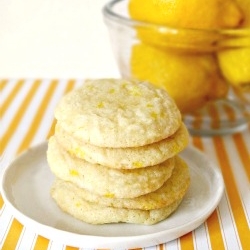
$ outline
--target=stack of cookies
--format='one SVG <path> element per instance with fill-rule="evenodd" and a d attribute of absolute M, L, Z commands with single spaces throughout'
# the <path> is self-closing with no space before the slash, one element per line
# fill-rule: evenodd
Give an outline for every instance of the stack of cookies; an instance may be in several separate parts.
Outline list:
<path fill-rule="evenodd" d="M 57 106 L 55 112 L 55 117 L 57 121 L 55 133 L 49 140 L 47 155 L 49 165 L 56 178 L 51 189 L 51 195 L 62 210 L 85 222 L 93 224 L 116 223 L 121 222 L 143 224 L 154 224 L 166 218 L 177 209 L 189 187 L 190 181 L 188 166 L 178 155 L 188 144 L 188 132 L 181 120 L 181 114 L 173 101 L 164 90 L 155 87 L 148 83 L 128 81 L 123 79 L 100 79 L 98 80 L 87 80 L 81 88 L 76 89 L 64 96 Z"/>

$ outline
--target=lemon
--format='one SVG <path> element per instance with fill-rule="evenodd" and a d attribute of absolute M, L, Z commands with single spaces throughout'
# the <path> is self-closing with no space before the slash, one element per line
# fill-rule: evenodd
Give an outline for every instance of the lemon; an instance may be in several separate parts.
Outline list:
<path fill-rule="evenodd" d="M 231 84 L 235 87 L 238 88 L 243 91 L 250 91 L 250 37 L 250 35 L 248 39 L 249 45 L 248 47 L 237 48 L 224 50 L 223 50 L 218 53 L 218 57 L 221 70 L 223 74 L 230 84 Z"/>
<path fill-rule="evenodd" d="M 172 96 L 182 113 L 194 111 L 194 110 L 203 106 L 211 99 L 223 97 L 227 94 L 228 86 L 222 79 L 220 76 L 215 58 L 210 54 L 191 54 L 178 51 L 162 49 L 146 44 L 141 43 L 133 46 L 132 50 L 130 63 L 131 67 L 131 73 L 134 78 L 141 80 L 147 80 L 158 86 L 163 88 Z"/>
<path fill-rule="evenodd" d="M 140 43 L 133 46 L 131 54 L 131 73 L 133 77 L 142 80 L 147 80 L 166 89 L 169 94 L 174 98 L 178 106 L 183 113 L 192 111 L 201 107 L 211 100 L 226 97 L 228 90 L 228 85 L 221 75 L 217 59 L 214 54 L 217 49 L 218 42 L 222 40 L 223 36 L 216 30 L 226 28 L 234 29 L 238 27 L 242 24 L 244 16 L 239 4 L 234 0 L 211 0 L 204 2 L 197 0 L 129 0 L 128 9 L 131 18 L 141 21 L 150 23 L 152 25 L 140 25 L 136 26 L 137 34 Z M 250 0 L 238 0 L 241 1 L 250 1 Z"/>
<path fill-rule="evenodd" d="M 223 74 L 228 81 L 228 82 L 241 91 L 246 92 L 250 92 L 250 0 L 236 0 L 242 9 L 244 14 L 244 19 L 242 23 L 242 28 L 248 28 L 248 31 L 244 32 L 237 38 L 232 38 L 226 41 L 224 45 L 229 47 L 225 49 L 218 52 L 218 58 L 221 70 Z"/>
<path fill-rule="evenodd" d="M 238 27 L 242 19 L 242 13 L 237 3 L 233 0 L 211 0 L 204 2 L 197 0 L 146 0 L 148 1 L 140 0 L 129 0 L 128 10 L 132 18 L 138 20 L 176 27 L 189 28 L 207 29 L 228 28 Z"/>
<path fill-rule="evenodd" d="M 155 24 L 162 25 L 162 26 L 151 25 L 146 27 L 138 25 L 136 29 L 138 34 L 139 39 L 150 44 L 165 47 L 185 48 L 188 50 L 192 50 L 204 52 L 213 51 L 220 36 L 217 32 L 212 31 L 213 29 L 238 27 L 243 17 L 240 9 L 234 0 L 210 0 L 205 3 L 202 3 L 198 0 L 149 0 L 145 1 L 141 0 L 129 0 L 128 10 L 132 18 L 138 20 Z M 181 29 L 177 30 L 173 28 L 187 28 L 204 29 L 198 31 L 189 29 L 188 31 Z"/>
<path fill-rule="evenodd" d="M 250 0 L 236 0 L 236 1 L 240 7 L 242 9 L 243 13 L 244 16 L 243 21 L 241 26 L 244 27 L 250 27 Z"/>

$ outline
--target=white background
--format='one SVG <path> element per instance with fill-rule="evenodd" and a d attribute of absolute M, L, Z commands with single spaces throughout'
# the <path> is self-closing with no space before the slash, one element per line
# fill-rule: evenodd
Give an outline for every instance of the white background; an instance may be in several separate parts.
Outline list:
<path fill-rule="evenodd" d="M 108 31 L 104 23 L 102 15 L 102 7 L 109 0 L 0 0 L 0 78 L 76 78 L 99 77 L 115 77 L 119 75 L 113 56 Z"/>

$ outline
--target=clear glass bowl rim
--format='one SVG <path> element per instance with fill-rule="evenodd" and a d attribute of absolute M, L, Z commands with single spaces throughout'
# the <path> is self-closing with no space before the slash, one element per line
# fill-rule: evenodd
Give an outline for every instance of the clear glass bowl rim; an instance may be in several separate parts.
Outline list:
<path fill-rule="evenodd" d="M 185 28 L 175 27 L 159 24 L 142 21 L 126 17 L 114 11 L 113 8 L 117 3 L 124 1 L 125 0 L 111 0 L 104 5 L 102 9 L 103 16 L 108 20 L 113 21 L 122 25 L 129 26 L 134 27 L 132 26 L 137 26 L 151 28 L 164 29 L 170 31 L 174 33 L 178 31 L 192 32 L 196 32 L 217 33 L 225 35 L 246 36 L 250 36 L 250 28 L 246 28 L 224 29 L 205 29 Z"/>

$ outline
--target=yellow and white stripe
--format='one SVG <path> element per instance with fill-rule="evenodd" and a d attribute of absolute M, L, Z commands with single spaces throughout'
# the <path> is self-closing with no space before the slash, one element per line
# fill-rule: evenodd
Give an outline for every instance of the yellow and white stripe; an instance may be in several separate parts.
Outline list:
<path fill-rule="evenodd" d="M 163 244 L 151 247 L 145 249 L 158 250 L 165 250 L 174 249 L 178 250 L 207 249 L 227 249 L 231 250 L 244 249 L 250 249 L 250 138 L 250 127 L 241 133 L 219 137 L 191 137 L 191 143 L 201 150 L 220 166 L 223 174 L 226 189 L 222 199 L 218 207 L 207 220 L 200 227 L 176 240 Z M 36 80 L 28 79 L 22 79 L 18 80 L 0 80 L 0 150 L 1 160 L 0 171 L 7 165 L 12 158 L 29 147 L 45 140 L 53 133 L 55 124 L 53 112 L 56 104 L 64 93 L 82 84 L 83 80 L 58 80 L 40 79 Z M 52 241 L 36 234 L 35 230 L 27 228 L 16 220 L 5 205 L 0 194 L 0 249 L 7 250 L 17 249 L 21 250 L 38 249 L 36 250 L 51 249 L 49 250 L 59 249 L 76 250 L 77 248 L 66 246 L 61 242 Z M 232 119 L 235 119 L 235 114 L 230 110 L 225 110 L 226 115 Z M 195 126 L 200 126 L 201 122 L 198 118 L 194 123 Z M 217 111 L 211 110 L 213 113 Z M 217 126 L 216 122 L 213 126 Z"/>

